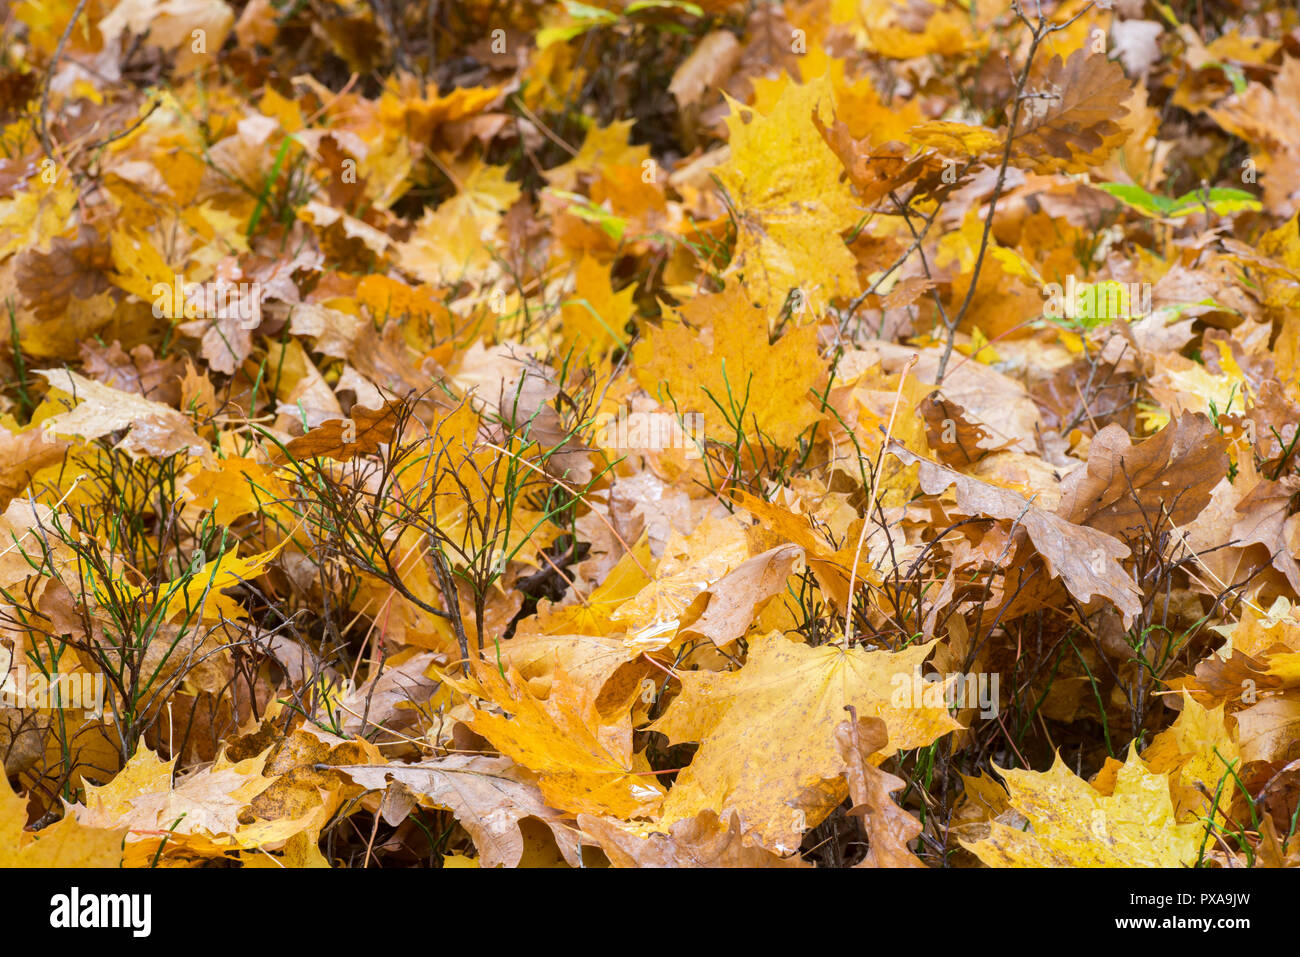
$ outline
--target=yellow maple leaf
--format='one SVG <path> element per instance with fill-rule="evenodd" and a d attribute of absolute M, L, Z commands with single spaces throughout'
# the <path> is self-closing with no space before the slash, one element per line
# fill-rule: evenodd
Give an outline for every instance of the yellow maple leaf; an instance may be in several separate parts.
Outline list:
<path fill-rule="evenodd" d="M 453 210 L 463 209 L 477 221 L 494 226 L 500 216 L 521 196 L 521 186 L 506 179 L 507 168 L 503 166 L 492 166 L 474 158 L 453 164 L 446 168 L 457 190 L 456 195 L 443 205 Z"/>
<path fill-rule="evenodd" d="M 105 826 L 121 819 L 132 812 L 133 801 L 143 795 L 169 789 L 177 761 L 175 757 L 165 761 L 141 743 L 127 763 L 108 784 L 100 786 L 86 785 L 84 802 L 75 808 L 79 820 Z"/>
<path fill-rule="evenodd" d="M 777 446 L 787 446 L 818 417 L 808 393 L 826 367 L 817 351 L 815 326 L 793 329 L 769 346 L 767 313 L 752 304 L 748 290 L 733 282 L 721 293 L 696 298 L 679 310 L 680 321 L 650 328 L 632 350 L 636 379 L 651 393 L 659 392 L 667 405 L 675 404 L 679 413 L 703 413 L 707 435 L 734 440 L 737 423 L 747 437 L 765 436 Z"/>
<path fill-rule="evenodd" d="M 834 94 L 834 109 L 836 118 L 843 121 L 854 139 L 869 139 L 872 143 L 907 142 L 909 130 L 924 121 L 924 114 L 917 100 L 898 97 L 890 101 L 881 97 L 870 77 L 863 76 L 851 81 L 847 75 L 845 60 L 831 58 L 822 46 L 811 48 L 802 58 L 801 75 L 806 78 L 829 76 Z M 783 72 L 776 78 L 758 77 L 753 80 L 755 94 L 750 105 L 760 114 L 772 113 L 787 87 L 795 83 L 787 73 Z"/>
<path fill-rule="evenodd" d="M 320 851 L 318 840 L 313 839 L 311 834 L 301 831 L 289 838 L 279 857 L 273 857 L 260 848 L 253 851 L 240 851 L 241 864 L 243 868 L 264 869 L 325 869 L 331 866 L 329 862 Z"/>
<path fill-rule="evenodd" d="M 142 743 L 125 767 L 105 786 L 87 785 L 85 802 L 71 806 L 77 821 L 86 826 L 128 828 L 125 866 L 150 866 L 160 853 L 179 858 L 209 858 L 258 847 L 279 848 L 296 833 L 316 834 L 339 803 L 337 794 L 322 802 L 314 780 L 305 789 L 299 813 L 268 821 L 254 812 L 260 809 L 256 801 L 281 780 L 279 769 L 267 767 L 271 749 L 236 762 L 220 756 L 216 762 L 173 782 L 176 758 L 164 762 Z M 379 755 L 368 742 L 347 742 L 343 746 L 374 760 Z M 321 760 L 338 760 L 322 754 Z M 286 790 L 296 783 L 289 780 Z"/>
<path fill-rule="evenodd" d="M 561 314 L 563 351 L 594 364 L 615 349 L 625 347 L 627 338 L 624 327 L 634 313 L 635 284 L 617 293 L 613 289 L 609 270 L 590 256 L 584 256 L 578 264 L 574 296 L 564 303 Z"/>
<path fill-rule="evenodd" d="M 931 147 L 951 156 L 978 156 L 1001 146 L 1003 140 L 995 133 L 985 128 L 951 121 L 928 121 L 912 127 L 909 132 L 912 139 L 921 145 Z"/>
<path fill-rule="evenodd" d="M 943 706 L 897 698 L 896 691 L 910 683 L 936 642 L 915 646 L 896 653 L 828 645 L 813 647 L 789 640 L 776 632 L 750 642 L 748 660 L 738 671 L 723 673 L 701 671 L 680 673 L 683 691 L 651 729 L 665 733 L 673 743 L 700 741 L 700 747 L 691 763 L 678 777 L 665 803 L 662 825 L 690 818 L 705 809 L 739 813 L 744 829 L 779 854 L 796 850 L 806 829 L 818 825 L 848 794 L 843 757 L 836 748 L 835 727 L 847 718 L 846 706 L 853 706 L 861 716 L 882 718 L 888 729 L 888 744 L 875 755 L 876 764 L 902 749 L 922 747 L 961 727 Z"/>
<path fill-rule="evenodd" d="M 272 548 L 245 558 L 236 557 L 236 547 L 230 547 L 215 559 L 205 560 L 191 571 L 159 586 L 156 595 L 164 608 L 162 620 L 167 621 L 182 615 L 188 621 L 208 621 L 222 619 L 243 620 L 248 614 L 239 602 L 221 593 L 222 589 L 230 588 L 257 577 L 284 546 L 284 541 Z M 129 586 L 118 585 L 119 591 L 128 596 L 143 595 L 146 591 Z M 152 588 L 147 593 L 153 595 Z"/>
<path fill-rule="evenodd" d="M 482 229 L 480 223 L 462 207 L 455 207 L 440 215 L 437 211 L 428 211 L 417 225 L 415 234 L 398 249 L 400 266 L 409 274 L 425 282 L 448 285 L 463 281 L 482 284 L 490 281 L 498 274 L 489 249 L 491 233 Z"/>
<path fill-rule="evenodd" d="M 649 147 L 645 145 L 630 145 L 629 140 L 635 119 L 612 122 L 608 127 L 591 126 L 586 132 L 582 146 L 573 158 L 561 165 L 542 172 L 551 188 L 571 192 L 578 188 L 580 175 L 598 173 L 602 167 L 613 165 L 631 165 L 639 168 L 650 157 Z"/>
<path fill-rule="evenodd" d="M 465 723 L 489 740 L 498 751 L 539 776 L 538 785 L 547 803 L 558 810 L 628 818 L 646 816 L 656 812 L 664 795 L 644 757 L 633 752 L 630 711 L 611 723 L 596 707 L 596 691 L 575 682 L 558 670 L 551 675 L 550 692 L 544 700 L 535 697 L 524 678 L 512 667 L 504 678 L 495 665 L 479 663 L 474 681 L 447 680 L 463 692 L 489 701 L 507 713 L 502 715 L 471 704 L 472 716 Z"/>
<path fill-rule="evenodd" d="M 1006 781 L 1011 807 L 1029 822 L 1026 830 L 991 821 L 989 836 L 975 842 L 960 842 L 989 867 L 1187 867 L 1197 862 L 1202 826 L 1177 823 L 1167 775 L 1150 772 L 1132 746 L 1127 759 L 1117 771 L 1113 792 L 1107 796 L 1070 771 L 1058 754 L 1050 771 L 1043 773 L 1014 769 L 998 771 Z"/>
<path fill-rule="evenodd" d="M 1176 812 L 1181 820 L 1197 818 L 1211 812 L 1211 801 L 1204 794 L 1220 795 L 1217 810 L 1220 816 L 1225 816 L 1236 789 L 1231 775 L 1240 770 L 1242 759 L 1238 744 L 1225 725 L 1223 703 L 1207 709 L 1183 691 L 1183 708 L 1173 725 L 1156 735 L 1142 755 L 1153 773 L 1169 775 Z"/>
<path fill-rule="evenodd" d="M 430 96 L 420 96 L 419 82 L 408 74 L 389 78 L 379 101 L 379 118 L 386 128 L 393 133 L 407 137 L 412 144 L 427 144 L 437 129 L 444 124 L 465 119 L 479 113 L 498 97 L 501 91 L 499 87 L 464 87 L 453 89 L 444 96 L 438 95 L 436 91 Z"/>
<path fill-rule="evenodd" d="M 195 507 L 211 511 L 213 519 L 217 524 L 228 526 L 238 518 L 265 510 L 274 502 L 286 500 L 290 494 L 287 486 L 263 465 L 250 458 L 232 456 L 221 461 L 219 470 L 201 470 L 191 478 L 186 489 Z"/>
<path fill-rule="evenodd" d="M 447 308 L 436 296 L 436 290 L 428 286 L 411 286 L 391 277 L 372 274 L 363 278 L 356 288 L 356 303 L 366 307 L 372 316 L 381 321 L 391 317 L 418 319 L 420 324 L 433 323 L 438 330 L 450 332 L 450 318 Z"/>
<path fill-rule="evenodd" d="M 830 433 L 837 454 L 832 467 L 876 490 L 878 498 L 887 506 L 903 505 L 918 492 L 917 467 L 891 461 L 881 455 L 888 438 L 922 454 L 929 454 L 925 423 L 919 412 L 920 405 L 933 388 L 912 374 L 888 375 L 878 366 L 872 366 L 856 376 L 842 388 L 831 390 L 827 400 L 839 413 L 831 424 Z M 874 481 L 866 477 L 866 463 L 880 462 Z M 839 441 L 845 427 L 852 428 L 853 441 Z"/>
<path fill-rule="evenodd" d="M 779 501 L 767 502 L 737 488 L 732 494 L 733 501 L 761 521 L 763 530 L 772 538 L 768 543 L 787 542 L 799 545 L 804 550 L 809 569 L 814 572 L 820 586 L 839 610 L 847 609 L 850 581 L 879 583 L 880 575 L 872 566 L 867 553 L 856 548 L 855 543 L 861 528 L 860 519 L 855 519 L 844 532 L 844 544 L 836 548 L 826 537 L 826 530 L 829 526 L 828 517 L 811 509 L 806 512 L 796 513 L 786 506 L 798 503 L 798 496 L 784 493 Z"/>
<path fill-rule="evenodd" d="M 922 2 L 909 7 L 886 0 L 832 0 L 831 16 L 838 23 L 845 23 L 854 29 L 855 37 L 864 48 L 882 56 L 901 60 L 932 55 L 951 56 L 985 47 L 989 41 L 978 36 L 967 13 Z M 924 16 L 924 27 L 919 31 L 911 29 L 911 25 Z M 902 23 L 905 12 L 908 24 Z"/>
<path fill-rule="evenodd" d="M 458 187 L 456 195 L 423 215 L 410 239 L 398 247 L 398 260 L 403 269 L 424 282 L 436 285 L 450 285 L 463 280 L 482 284 L 491 280 L 500 270 L 492 255 L 492 248 L 503 214 L 521 193 L 518 184 L 506 182 L 504 167 L 489 167 L 477 163 L 449 168 Z"/>
<path fill-rule="evenodd" d="M 645 650 L 661 648 L 671 640 L 685 611 L 709 584 L 718 580 L 749 557 L 748 543 L 742 527 L 733 515 L 722 519 L 705 518 L 688 537 L 673 530 L 652 580 L 611 615 L 612 619 L 628 629 L 628 641 Z"/>
<path fill-rule="evenodd" d="M 185 297 L 173 295 L 178 276 L 144 233 L 115 230 L 109 237 L 115 271 L 109 278 L 114 284 L 144 301 L 152 303 L 158 301 L 166 318 L 176 319 L 185 318 Z M 155 286 L 169 294 L 160 298 L 155 294 Z"/>
<path fill-rule="evenodd" d="M 1185 410 L 1211 415 L 1243 414 L 1247 401 L 1247 392 L 1244 374 L 1235 369 L 1235 362 L 1220 373 L 1213 373 L 1200 363 L 1176 354 L 1162 357 L 1161 367 L 1152 375 L 1151 394 L 1167 409 L 1176 415 Z"/>
<path fill-rule="evenodd" d="M 650 545 L 644 537 L 641 541 L 621 557 L 597 588 L 584 598 L 562 607 L 552 608 L 544 601 L 540 603 L 536 620 L 526 619 L 520 623 L 516 633 L 521 636 L 534 632 L 549 635 L 574 634 L 601 636 L 611 635 L 626 627 L 625 623 L 613 621 L 613 616 L 623 604 L 634 597 L 652 580 L 646 570 L 652 563 Z"/>
<path fill-rule="evenodd" d="M 844 77 L 845 69 L 843 60 L 832 60 L 831 75 L 835 85 L 836 116 L 844 120 L 852 137 L 856 139 L 869 138 L 873 143 L 906 142 L 908 129 L 922 122 L 924 115 L 918 100 L 898 98 L 888 101 L 880 96 L 870 78 L 863 77 L 851 83 Z"/>
<path fill-rule="evenodd" d="M 1295 605 L 1283 596 L 1279 596 L 1266 610 L 1253 605 L 1243 605 L 1241 618 L 1234 624 L 1216 626 L 1213 630 L 1226 636 L 1230 641 L 1217 654 L 1226 660 L 1234 650 L 1253 658 L 1262 659 L 1267 652 L 1283 649 L 1300 652 L 1300 606 Z"/>
<path fill-rule="evenodd" d="M 824 77 L 803 85 L 789 84 L 769 114 L 761 115 L 730 99 L 730 160 L 716 170 L 718 178 L 729 194 L 738 217 L 736 246 L 729 272 L 743 272 L 750 295 L 776 311 L 792 291 L 798 289 L 802 304 L 819 314 L 832 297 L 855 295 L 859 290 L 855 261 L 839 234 L 851 229 L 862 216 L 849 185 L 842 181 L 842 165 L 812 122 L 816 111 L 824 122 L 831 121 L 832 91 L 829 79 Z"/>
<path fill-rule="evenodd" d="M 70 214 L 76 203 L 77 193 L 68 174 L 53 166 L 46 166 L 41 175 L 34 176 L 28 181 L 25 188 L 18 191 L 10 198 L 0 200 L 0 238 L 0 261 L 18 250 L 43 248 L 53 237 L 62 233 L 68 224 Z M 53 174 L 53 182 L 47 182 L 46 171 Z"/>
<path fill-rule="evenodd" d="M 5 775 L 0 775 L 0 868 L 45 868 L 54 867 L 109 868 L 120 866 L 122 843 L 126 833 L 125 829 L 84 826 L 70 813 L 56 823 L 36 832 L 25 832 L 27 801 L 13 792 Z"/>

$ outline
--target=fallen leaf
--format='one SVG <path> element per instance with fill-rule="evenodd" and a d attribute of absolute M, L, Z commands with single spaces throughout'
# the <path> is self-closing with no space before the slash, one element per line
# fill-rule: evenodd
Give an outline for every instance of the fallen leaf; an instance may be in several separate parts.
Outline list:
<path fill-rule="evenodd" d="M 1010 806 L 1026 818 L 1029 827 L 1022 831 L 996 821 L 989 823 L 990 835 L 979 841 L 960 841 L 989 867 L 1189 867 L 1197 861 L 1201 829 L 1195 824 L 1177 824 L 1166 775 L 1151 773 L 1132 749 L 1118 773 L 1113 793 L 1105 796 L 1070 771 L 1058 755 L 1048 773 L 1012 769 L 999 771 L 1007 786 Z"/>
<path fill-rule="evenodd" d="M 45 378 L 52 388 L 60 390 L 78 404 L 69 411 L 45 419 L 41 426 L 47 436 L 70 435 L 90 440 L 123 430 L 127 433 L 118 445 L 133 456 L 169 456 L 184 452 L 194 456 L 209 455 L 208 444 L 197 435 L 189 419 L 179 411 L 139 395 L 108 387 L 66 369 L 33 370 Z"/>
<path fill-rule="evenodd" d="M 901 681 L 908 681 L 934 649 L 932 641 L 895 653 L 825 645 L 815 648 L 773 634 L 752 640 L 746 663 L 737 672 L 678 672 L 684 689 L 651 729 L 665 734 L 671 742 L 699 741 L 700 749 L 669 792 L 661 820 L 665 826 L 694 817 L 705 808 L 739 813 L 745 834 L 753 833 L 762 845 L 783 855 L 796 850 L 806 829 L 817 826 L 848 794 L 848 786 L 839 775 L 844 764 L 833 735 L 848 705 L 864 716 L 880 718 L 888 726 L 889 745 L 877 753 L 880 761 L 901 749 L 925 746 L 960 726 L 943 707 L 901 707 L 893 703 Z"/>

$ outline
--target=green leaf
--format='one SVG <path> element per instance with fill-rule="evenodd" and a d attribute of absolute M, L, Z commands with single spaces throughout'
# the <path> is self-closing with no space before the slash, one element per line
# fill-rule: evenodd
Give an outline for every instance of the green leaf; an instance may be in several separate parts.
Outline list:
<path fill-rule="evenodd" d="M 681 0 L 635 0 L 625 8 L 625 14 L 631 15 L 646 9 L 668 9 L 679 10 L 695 17 L 704 17 L 704 10 L 697 5 Z"/>
<path fill-rule="evenodd" d="M 1244 211 L 1259 211 L 1262 207 L 1254 195 L 1247 191 L 1229 188 L 1213 188 L 1206 191 L 1191 191 L 1173 201 L 1172 216 L 1184 216 L 1207 207 L 1217 215 L 1224 215 Z"/>
<path fill-rule="evenodd" d="M 574 204 L 568 208 L 568 212 L 599 227 L 616 242 L 620 242 L 626 230 L 627 221 L 594 204 L 586 196 L 563 190 L 551 189 L 547 192 L 568 200 Z"/>
<path fill-rule="evenodd" d="M 1168 215 L 1174 204 L 1172 200 L 1165 197 L 1157 196 L 1137 185 L 1114 183 L 1102 183 L 1097 187 L 1130 207 L 1146 215 L 1158 218 Z"/>
<path fill-rule="evenodd" d="M 1245 211 L 1259 211 L 1262 207 L 1254 195 L 1246 191 L 1229 188 L 1216 188 L 1189 192 L 1176 199 L 1155 195 L 1135 184 L 1103 183 L 1097 187 L 1130 207 L 1152 218 L 1175 218 L 1189 215 L 1207 208 L 1216 215 L 1225 215 Z"/>
<path fill-rule="evenodd" d="M 619 22 L 619 16 L 603 9 L 571 0 L 564 0 L 563 5 L 568 16 L 573 22 L 545 27 L 537 33 L 537 42 L 539 50 L 543 50 L 556 43 L 568 41 L 596 27 Z"/>
<path fill-rule="evenodd" d="M 563 0 L 563 4 L 569 15 L 580 20 L 588 20 L 606 23 L 614 23 L 618 21 L 618 15 L 604 9 L 572 0 Z"/>

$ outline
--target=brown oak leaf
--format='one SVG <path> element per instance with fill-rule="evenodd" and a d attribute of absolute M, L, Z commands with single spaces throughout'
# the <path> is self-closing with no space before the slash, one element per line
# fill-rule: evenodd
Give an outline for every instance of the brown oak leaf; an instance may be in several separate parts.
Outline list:
<path fill-rule="evenodd" d="M 1079 171 L 1123 131 L 1117 121 L 1129 112 L 1123 104 L 1131 94 L 1132 84 L 1125 76 L 1122 67 L 1102 54 L 1091 54 L 1080 47 L 1065 62 L 1057 55 L 1031 81 L 1032 92 L 1038 95 L 1024 101 L 1014 143 L 1013 160 L 1038 172 Z"/>

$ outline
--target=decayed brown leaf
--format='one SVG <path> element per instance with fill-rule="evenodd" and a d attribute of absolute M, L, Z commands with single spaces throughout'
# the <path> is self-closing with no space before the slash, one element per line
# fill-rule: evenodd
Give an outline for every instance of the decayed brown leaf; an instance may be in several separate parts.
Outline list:
<path fill-rule="evenodd" d="M 17 284 L 34 315 L 44 322 L 53 321 L 66 312 L 72 299 L 87 300 L 109 287 L 103 271 L 111 264 L 109 248 L 92 228 L 83 226 L 73 240 L 56 235 L 49 251 L 28 250 L 17 258 Z"/>
<path fill-rule="evenodd" d="M 24 489 L 37 471 L 61 460 L 68 448 L 68 443 L 54 438 L 44 429 L 32 428 L 16 433 L 0 428 L 0 509 L 7 508 L 10 501 Z"/>
<path fill-rule="evenodd" d="M 705 810 L 695 817 L 674 822 L 666 833 L 582 814 L 577 819 L 583 833 L 595 839 L 615 867 L 708 867 L 808 867 L 798 856 L 782 857 L 746 838 L 741 829 L 739 816 L 733 811 L 725 828 L 712 810 Z"/>
<path fill-rule="evenodd" d="M 285 445 L 285 451 L 294 458 L 327 457 L 343 462 L 350 461 L 358 456 L 376 452 L 381 446 L 392 441 L 398 422 L 398 404 L 389 401 L 378 409 L 355 406 L 349 419 L 329 419 L 303 435 L 293 439 Z"/>
<path fill-rule="evenodd" d="M 974 465 L 988 448 L 992 436 L 981 424 L 968 419 L 960 406 L 936 392 L 926 397 L 919 409 L 926 422 L 927 434 L 930 446 L 935 449 L 946 465 L 962 468 Z"/>
<path fill-rule="evenodd" d="M 1123 429 L 1111 424 L 1092 438 L 1087 464 L 1064 479 L 1058 514 L 1070 521 L 1120 537 L 1149 523 L 1163 511 L 1175 525 L 1184 526 L 1194 519 L 1209 502 L 1211 491 L 1228 471 L 1227 441 L 1204 415 L 1185 412 L 1150 439 L 1134 445 Z"/>
<path fill-rule="evenodd" d="M 1039 172 L 1075 169 L 1083 156 L 1096 163 L 1099 151 L 1121 131 L 1117 121 L 1129 112 L 1123 104 L 1132 89 L 1120 66 L 1105 56 L 1078 49 L 1066 59 L 1056 56 L 1046 63 L 1043 72 L 1032 80 L 1037 98 L 1027 102 L 1020 125 L 1014 132 L 1014 160 Z"/>
<path fill-rule="evenodd" d="M 958 509 L 968 515 L 981 515 L 1014 522 L 1026 531 L 1034 548 L 1046 563 L 1049 573 L 1060 578 L 1072 595 L 1082 602 L 1088 602 L 1096 595 L 1113 602 L 1127 621 L 1140 610 L 1138 588 L 1119 562 L 1130 554 L 1129 547 L 1108 533 L 1073 523 L 1063 516 L 1038 507 L 1020 495 L 922 459 L 906 449 L 893 445 L 889 452 L 908 464 L 919 463 L 921 489 L 932 495 L 955 486 Z"/>
<path fill-rule="evenodd" d="M 886 746 L 888 736 L 885 724 L 879 718 L 857 718 L 843 722 L 835 727 L 836 742 L 845 761 L 846 775 L 853 807 L 848 813 L 863 820 L 869 842 L 868 853 L 857 867 L 924 867 L 923 863 L 908 849 L 908 843 L 922 833 L 922 826 L 914 817 L 896 805 L 890 795 L 906 786 L 905 781 L 880 769 L 871 763 L 871 756 Z"/>

